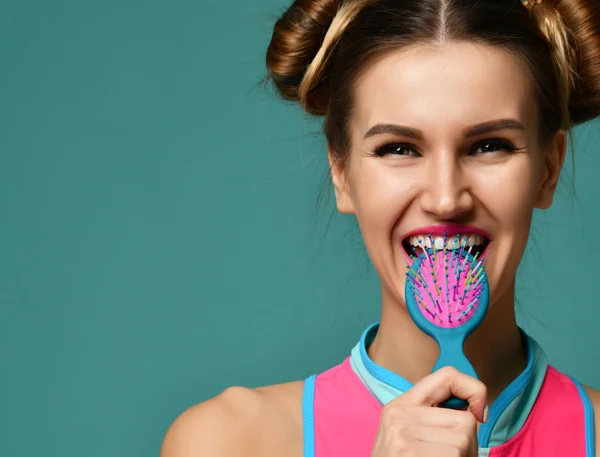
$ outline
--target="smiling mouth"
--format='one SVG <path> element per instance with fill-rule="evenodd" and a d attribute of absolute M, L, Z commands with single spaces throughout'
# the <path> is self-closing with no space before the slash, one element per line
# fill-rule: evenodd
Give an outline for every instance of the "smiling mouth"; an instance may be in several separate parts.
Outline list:
<path fill-rule="evenodd" d="M 402 241 L 402 245 L 406 253 L 409 257 L 414 256 L 420 256 L 425 252 L 425 248 L 434 249 L 437 251 L 458 249 L 462 248 L 467 252 L 474 256 L 482 258 L 490 242 L 488 238 L 482 235 L 466 233 L 445 238 L 444 236 L 432 236 L 428 234 L 421 234 L 409 236 Z"/>

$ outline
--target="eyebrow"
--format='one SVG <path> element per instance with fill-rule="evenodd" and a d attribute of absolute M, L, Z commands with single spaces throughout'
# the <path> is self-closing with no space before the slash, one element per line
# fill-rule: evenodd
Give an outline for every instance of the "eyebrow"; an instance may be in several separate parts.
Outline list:
<path fill-rule="evenodd" d="M 500 119 L 486 122 L 467 128 L 463 133 L 465 138 L 469 138 L 501 130 L 511 129 L 516 130 L 525 131 L 526 129 L 524 125 L 516 120 L 512 119 Z M 391 134 L 408 137 L 418 140 L 423 140 L 424 136 L 422 131 L 410 127 L 393 124 L 378 124 L 370 128 L 365 135 L 364 139 L 381 134 Z"/>

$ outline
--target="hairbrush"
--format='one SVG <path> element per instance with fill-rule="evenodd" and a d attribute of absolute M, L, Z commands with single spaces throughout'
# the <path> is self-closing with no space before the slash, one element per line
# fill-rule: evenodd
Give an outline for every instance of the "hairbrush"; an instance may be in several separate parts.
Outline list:
<path fill-rule="evenodd" d="M 460 234 L 450 244 L 445 233 L 442 245 L 434 243 L 430 234 L 426 248 L 414 249 L 415 255 L 411 256 L 412 264 L 407 266 L 407 278 L 405 288 L 406 305 L 410 315 L 416 324 L 422 331 L 436 340 L 440 349 L 440 354 L 432 373 L 445 366 L 451 366 L 468 375 L 477 378 L 475 370 L 463 352 L 464 341 L 482 322 L 487 312 L 489 301 L 489 287 L 482 259 L 478 258 L 479 254 L 471 255 L 473 245 L 468 246 L 466 237 L 459 244 Z M 452 396 L 438 406 L 455 409 L 462 409 L 468 406 L 468 401 Z"/>

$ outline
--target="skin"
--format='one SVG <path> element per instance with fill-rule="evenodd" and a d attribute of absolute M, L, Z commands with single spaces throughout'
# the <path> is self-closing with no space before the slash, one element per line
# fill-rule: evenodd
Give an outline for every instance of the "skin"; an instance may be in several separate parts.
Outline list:
<path fill-rule="evenodd" d="M 421 45 L 396 51 L 380 59 L 367 70 L 357 84 L 355 107 L 350 123 L 351 145 L 347 160 L 340 160 L 332 150 L 329 155 L 338 211 L 356 215 L 370 258 L 380 278 L 382 293 L 381 327 L 368 352 L 373 360 L 417 385 L 385 408 L 373 455 L 390 455 L 395 451 L 409 448 L 411 438 L 447 421 L 463 421 L 465 433 L 447 436 L 448 442 L 455 440 L 464 448 L 459 455 L 476 455 L 476 444 L 473 440 L 477 424 L 483 420 L 483 409 L 526 367 L 526 357 L 514 315 L 515 275 L 527 242 L 533 210 L 550 208 L 566 152 L 565 132 L 560 131 L 544 146 L 538 137 L 538 122 L 528 73 L 521 63 L 504 51 L 468 43 L 452 43 L 441 45 Z M 455 223 L 474 225 L 493 235 L 485 258 L 492 299 L 484 324 L 466 340 L 465 352 L 482 380 L 473 382 L 450 370 L 429 375 L 439 353 L 438 345 L 415 326 L 404 305 L 404 288 L 406 255 L 400 243 L 408 232 L 420 227 Z M 224 456 L 302 456 L 302 380 L 253 390 L 234 386 L 215 398 L 186 410 L 171 426 L 162 445 L 161 457 Z M 439 400 L 433 397 L 444 385 L 470 399 L 471 411 L 452 411 L 430 408 Z M 513 119 L 522 125 L 524 129 L 504 128 L 466 139 L 464 132 L 473 126 L 500 119 Z M 390 132 L 364 137 L 376 124 L 396 124 L 422 131 L 421 140 Z M 441 443 L 427 443 L 422 455 L 447 452 Z M 600 418 L 600 393 L 586 386 L 596 413 Z M 390 143 L 389 153 L 381 157 L 374 153 Z M 420 429 L 400 425 L 422 421 Z M 600 420 L 596 420 L 596 435 L 600 437 Z M 520 148 L 509 153 L 507 143 Z M 595 443 L 600 454 L 600 439 Z M 443 437 L 439 428 L 434 435 Z"/>

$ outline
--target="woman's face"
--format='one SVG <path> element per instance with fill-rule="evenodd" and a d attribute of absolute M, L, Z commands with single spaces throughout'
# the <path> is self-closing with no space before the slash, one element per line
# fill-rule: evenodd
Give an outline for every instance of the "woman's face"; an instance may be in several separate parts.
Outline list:
<path fill-rule="evenodd" d="M 506 52 L 489 46 L 464 43 L 453 43 L 441 46 L 416 46 L 388 55 L 370 67 L 357 84 L 354 111 L 350 122 L 351 150 L 344 164 L 333 164 L 332 171 L 338 210 L 356 215 L 369 255 L 381 279 L 385 293 L 403 301 L 405 275 L 409 248 L 436 226 L 441 233 L 458 231 L 465 236 L 480 234 L 469 241 L 485 246 L 485 263 L 493 300 L 507 292 L 511 285 L 526 245 L 534 208 L 550 207 L 564 157 L 565 137 L 561 130 L 544 150 L 538 138 L 538 122 L 530 78 L 523 64 Z"/>

